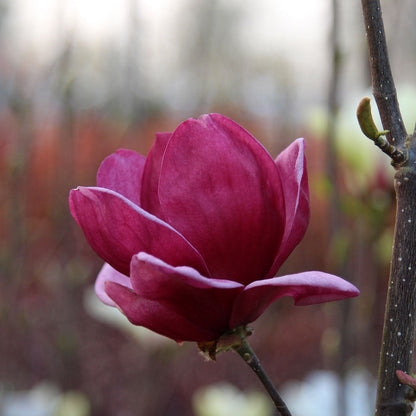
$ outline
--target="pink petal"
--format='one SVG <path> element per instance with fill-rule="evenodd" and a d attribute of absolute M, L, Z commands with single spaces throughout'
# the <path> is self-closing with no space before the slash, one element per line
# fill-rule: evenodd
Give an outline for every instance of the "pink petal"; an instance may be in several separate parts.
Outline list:
<path fill-rule="evenodd" d="M 244 286 L 236 282 L 224 280 L 206 278 L 190 267 L 172 267 L 159 259 L 145 253 L 140 253 L 133 257 L 131 265 L 131 277 L 133 289 L 138 295 L 147 299 L 157 300 L 174 312 L 185 317 L 199 327 L 214 331 L 218 336 L 230 328 L 228 326 L 235 297 L 243 290 Z"/>
<path fill-rule="evenodd" d="M 284 203 L 279 173 L 273 160 L 261 144 L 243 128 L 226 117 L 216 114 L 202 116 L 199 120 L 191 119 L 181 124 L 172 135 L 165 150 L 159 181 L 159 199 L 167 222 L 184 235 L 201 254 L 213 276 L 238 281 L 244 284 L 266 276 L 272 265 L 284 231 Z"/>
<path fill-rule="evenodd" d="M 168 142 L 171 136 L 171 133 L 156 133 L 156 139 L 150 151 L 145 164 L 143 174 L 141 195 L 142 207 L 149 212 L 161 219 L 164 219 L 159 200 L 158 191 L 159 179 L 163 156 Z"/>
<path fill-rule="evenodd" d="M 105 282 L 111 281 L 119 284 L 128 288 L 132 289 L 130 278 L 127 276 L 118 272 L 107 263 L 105 263 L 101 269 L 98 275 L 94 286 L 95 292 L 98 298 L 104 303 L 110 306 L 117 306 L 109 297 L 105 291 Z"/>
<path fill-rule="evenodd" d="M 304 140 L 301 138 L 296 140 L 283 151 L 280 153 L 275 162 L 280 174 L 282 180 L 286 213 L 286 221 L 285 230 L 281 245 L 272 267 L 267 277 L 273 277 L 282 264 L 287 258 L 303 238 L 309 222 L 310 214 L 309 200 L 308 181 L 304 148 Z"/>
<path fill-rule="evenodd" d="M 128 319 L 132 324 L 145 327 L 162 335 L 166 336 L 179 342 L 184 341 L 192 341 L 199 342 L 212 340 L 217 337 L 217 333 L 204 328 L 195 324 L 186 317 L 181 315 L 170 309 L 170 306 L 156 300 L 150 300 L 139 296 L 126 287 L 113 282 L 106 282 L 105 289 L 108 295 L 116 304 L 121 311 Z"/>
<path fill-rule="evenodd" d="M 119 193 L 140 207 L 140 198 L 142 177 L 144 166 L 146 159 L 145 157 L 131 150 L 119 149 L 117 152 L 112 154 L 103 160 L 99 168 L 97 175 L 97 186 L 109 189 Z"/>
<path fill-rule="evenodd" d="M 264 311 L 270 303 L 283 296 L 292 296 L 295 300 L 295 305 L 307 305 L 343 299 L 358 296 L 359 292 L 357 288 L 350 283 L 336 276 L 322 272 L 315 271 L 301 273 L 257 281 L 250 284 L 244 290 L 236 299 L 234 308 L 230 324 L 233 327 L 251 322 L 257 319 Z"/>
<path fill-rule="evenodd" d="M 142 250 L 155 255 L 175 266 L 182 265 L 189 265 L 204 273 L 208 273 L 204 261 L 198 252 L 188 242 L 185 238 L 170 226 L 159 219 L 148 213 L 119 194 L 108 189 L 80 187 L 70 192 L 70 208 L 72 214 L 82 229 L 89 243 L 96 253 L 117 270 L 125 275 L 129 275 L 131 257 Z"/>

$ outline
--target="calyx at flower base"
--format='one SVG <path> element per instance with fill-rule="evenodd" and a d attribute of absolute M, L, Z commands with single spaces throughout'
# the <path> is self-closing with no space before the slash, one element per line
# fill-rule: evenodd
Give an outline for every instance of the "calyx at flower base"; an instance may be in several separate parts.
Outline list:
<path fill-rule="evenodd" d="M 215 340 L 207 342 L 197 342 L 198 347 L 204 356 L 209 359 L 216 361 L 216 357 L 218 353 L 225 352 L 229 351 L 235 348 L 240 346 L 245 339 L 252 334 L 252 330 L 248 328 L 244 325 L 242 325 L 231 330 L 226 332 Z"/>

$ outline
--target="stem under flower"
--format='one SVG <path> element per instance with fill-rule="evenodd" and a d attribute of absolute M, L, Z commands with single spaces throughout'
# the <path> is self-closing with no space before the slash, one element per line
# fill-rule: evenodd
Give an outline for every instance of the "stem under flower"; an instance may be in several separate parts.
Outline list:
<path fill-rule="evenodd" d="M 284 416 L 291 416 L 291 414 L 287 407 L 285 403 L 277 391 L 275 387 L 261 365 L 258 358 L 250 346 L 245 339 L 242 339 L 240 344 L 233 346 L 233 350 L 239 354 L 255 373 L 267 391 L 275 405 L 276 408 L 279 415 Z"/>

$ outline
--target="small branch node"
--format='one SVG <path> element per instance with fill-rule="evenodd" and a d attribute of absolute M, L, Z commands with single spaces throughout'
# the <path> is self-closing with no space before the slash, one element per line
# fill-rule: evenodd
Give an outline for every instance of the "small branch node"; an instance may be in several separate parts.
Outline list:
<path fill-rule="evenodd" d="M 395 165 L 400 165 L 404 163 L 407 159 L 407 155 L 403 151 L 399 150 L 396 146 L 392 145 L 388 142 L 386 138 L 380 135 L 375 139 L 374 140 L 374 144 L 378 147 L 386 154 L 390 157 Z"/>
<path fill-rule="evenodd" d="M 414 390 L 416 391 L 416 379 L 410 375 L 400 370 L 396 370 L 396 376 L 400 383 L 406 385 L 410 387 Z"/>
<path fill-rule="evenodd" d="M 397 378 L 401 384 L 402 384 L 411 388 L 410 389 L 407 393 L 406 395 L 406 399 L 410 400 L 412 402 L 416 401 L 416 379 L 408 374 L 407 374 L 400 370 L 396 370 L 396 374 Z"/>

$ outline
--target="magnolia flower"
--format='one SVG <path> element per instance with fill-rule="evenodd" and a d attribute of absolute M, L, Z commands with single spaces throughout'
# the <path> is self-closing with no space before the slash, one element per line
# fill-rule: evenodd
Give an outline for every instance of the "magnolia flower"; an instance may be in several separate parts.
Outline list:
<path fill-rule="evenodd" d="M 254 137 L 233 121 L 219 114 L 211 114 L 182 122 L 173 133 L 159 133 L 147 158 L 130 150 L 120 150 L 103 160 L 97 175 L 97 187 L 78 187 L 70 192 L 70 209 L 92 248 L 106 261 L 96 280 L 95 288 L 97 296 L 106 304 L 118 307 L 131 323 L 145 327 L 177 341 L 207 342 L 216 339 L 228 331 L 256 320 L 273 301 L 284 296 L 292 296 L 298 306 L 357 296 L 359 292 L 353 285 L 336 276 L 317 271 L 275 277 L 278 269 L 303 237 L 309 220 L 309 198 L 303 139 L 296 140 L 274 160 Z"/>

